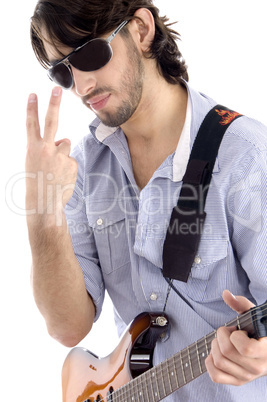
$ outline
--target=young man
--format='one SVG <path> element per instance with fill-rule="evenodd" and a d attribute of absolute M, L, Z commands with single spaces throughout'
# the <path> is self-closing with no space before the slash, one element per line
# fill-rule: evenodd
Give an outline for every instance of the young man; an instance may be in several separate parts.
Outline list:
<path fill-rule="evenodd" d="M 38 59 L 48 70 L 50 78 L 64 88 L 71 89 L 97 117 L 90 125 L 90 134 L 70 153 L 70 142 L 66 139 L 55 142 L 59 109 L 62 91 L 59 86 L 54 88 L 47 113 L 43 137 L 39 133 L 37 95 L 30 94 L 27 113 L 28 144 L 26 170 L 40 177 L 39 188 L 34 180 L 27 179 L 26 208 L 33 214 L 28 214 L 28 227 L 33 260 L 33 286 L 36 302 L 46 321 L 49 333 L 64 345 L 72 347 L 85 337 L 100 314 L 106 289 L 114 304 L 118 326 L 121 331 L 135 316 L 144 311 L 165 311 L 171 320 L 171 330 L 156 345 L 153 364 L 161 362 L 220 326 L 206 362 L 208 372 L 170 396 L 168 401 L 207 400 L 248 401 L 253 399 L 260 402 L 266 397 L 267 381 L 267 338 L 250 339 L 246 332 L 221 326 L 235 316 L 266 300 L 267 279 L 266 262 L 266 127 L 246 117 L 238 118 L 225 133 L 214 168 L 205 208 L 207 215 L 205 226 L 201 229 L 201 241 L 187 282 L 174 280 L 172 289 L 162 274 L 163 246 L 172 209 L 176 205 L 193 142 L 206 115 L 216 103 L 208 97 L 198 93 L 189 87 L 186 68 L 176 44 L 176 34 L 166 24 L 168 19 L 159 17 L 158 11 L 151 0 L 97 2 L 81 0 L 54 0 L 49 2 L 39 0 L 32 21 L 32 44 Z"/>

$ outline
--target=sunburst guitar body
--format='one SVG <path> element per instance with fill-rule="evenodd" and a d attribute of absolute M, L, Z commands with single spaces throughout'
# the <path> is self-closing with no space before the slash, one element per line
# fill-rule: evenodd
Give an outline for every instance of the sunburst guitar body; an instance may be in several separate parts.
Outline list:
<path fill-rule="evenodd" d="M 169 330 L 169 319 L 164 313 L 141 313 L 128 327 L 115 350 L 108 356 L 101 359 L 85 349 L 77 347 L 71 350 L 66 359 L 62 371 L 62 390 L 63 402 L 98 402 L 102 401 L 113 402 L 158 402 L 195 379 L 206 371 L 205 360 L 210 352 L 211 344 L 216 335 L 216 330 L 179 352 L 160 364 L 153 367 L 153 352 L 157 340 Z M 247 331 L 249 336 L 257 339 L 267 336 L 267 302 L 259 306 L 251 309 L 225 325 L 234 326 L 238 329 Z"/>

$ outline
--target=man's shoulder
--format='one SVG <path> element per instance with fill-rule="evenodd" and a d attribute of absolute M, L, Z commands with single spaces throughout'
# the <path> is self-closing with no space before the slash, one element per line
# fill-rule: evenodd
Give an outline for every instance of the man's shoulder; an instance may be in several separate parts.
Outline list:
<path fill-rule="evenodd" d="M 258 151 L 266 151 L 267 147 L 267 127 L 261 122 L 247 116 L 242 116 L 230 125 L 227 131 L 227 135 L 231 136 L 232 140 L 241 144 L 246 148 L 254 149 Z"/>
<path fill-rule="evenodd" d="M 229 126 L 224 136 L 224 142 L 228 142 L 227 139 L 230 141 L 228 145 L 233 146 L 238 146 L 245 151 L 249 149 L 253 149 L 260 151 L 266 151 L 267 147 L 267 127 L 262 123 L 250 117 L 244 115 L 232 122 Z M 194 139 L 201 124 L 210 110 L 219 103 L 201 92 L 197 92 L 190 88 L 189 90 L 193 107 L 192 108 L 192 134 L 191 132 L 192 139 Z"/>
<path fill-rule="evenodd" d="M 219 149 L 217 162 L 218 166 L 218 171 L 220 171 L 222 176 L 232 177 L 232 181 L 237 181 L 254 171 L 266 171 L 267 132 L 267 127 L 258 121 L 246 116 L 242 116 L 230 124 L 224 136 L 221 145 Z"/>

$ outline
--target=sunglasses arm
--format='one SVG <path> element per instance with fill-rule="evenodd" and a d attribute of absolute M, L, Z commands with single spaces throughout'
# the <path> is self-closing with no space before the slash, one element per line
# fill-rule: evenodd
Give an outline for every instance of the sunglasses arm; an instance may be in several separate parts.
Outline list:
<path fill-rule="evenodd" d="M 128 21 L 123 21 L 117 28 L 106 40 L 109 44 L 110 43 L 123 27 L 127 24 L 128 24 L 129 21 L 127 20 Z"/>

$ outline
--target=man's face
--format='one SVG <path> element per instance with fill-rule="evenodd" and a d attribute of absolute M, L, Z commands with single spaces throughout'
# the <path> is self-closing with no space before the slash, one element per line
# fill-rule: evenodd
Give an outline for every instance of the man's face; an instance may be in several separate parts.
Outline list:
<path fill-rule="evenodd" d="M 72 91 L 81 98 L 83 103 L 95 113 L 105 125 L 113 127 L 120 126 L 126 122 L 132 117 L 140 102 L 143 90 L 144 70 L 143 61 L 133 40 L 130 35 L 126 40 L 119 35 L 112 41 L 113 56 L 109 63 L 99 70 L 88 72 L 80 71 L 71 66 L 74 81 L 74 85 Z M 56 57 L 57 51 L 46 43 L 45 46 L 49 59 L 54 60 Z M 64 54 L 68 54 L 72 49 L 62 47 L 58 50 Z"/>

